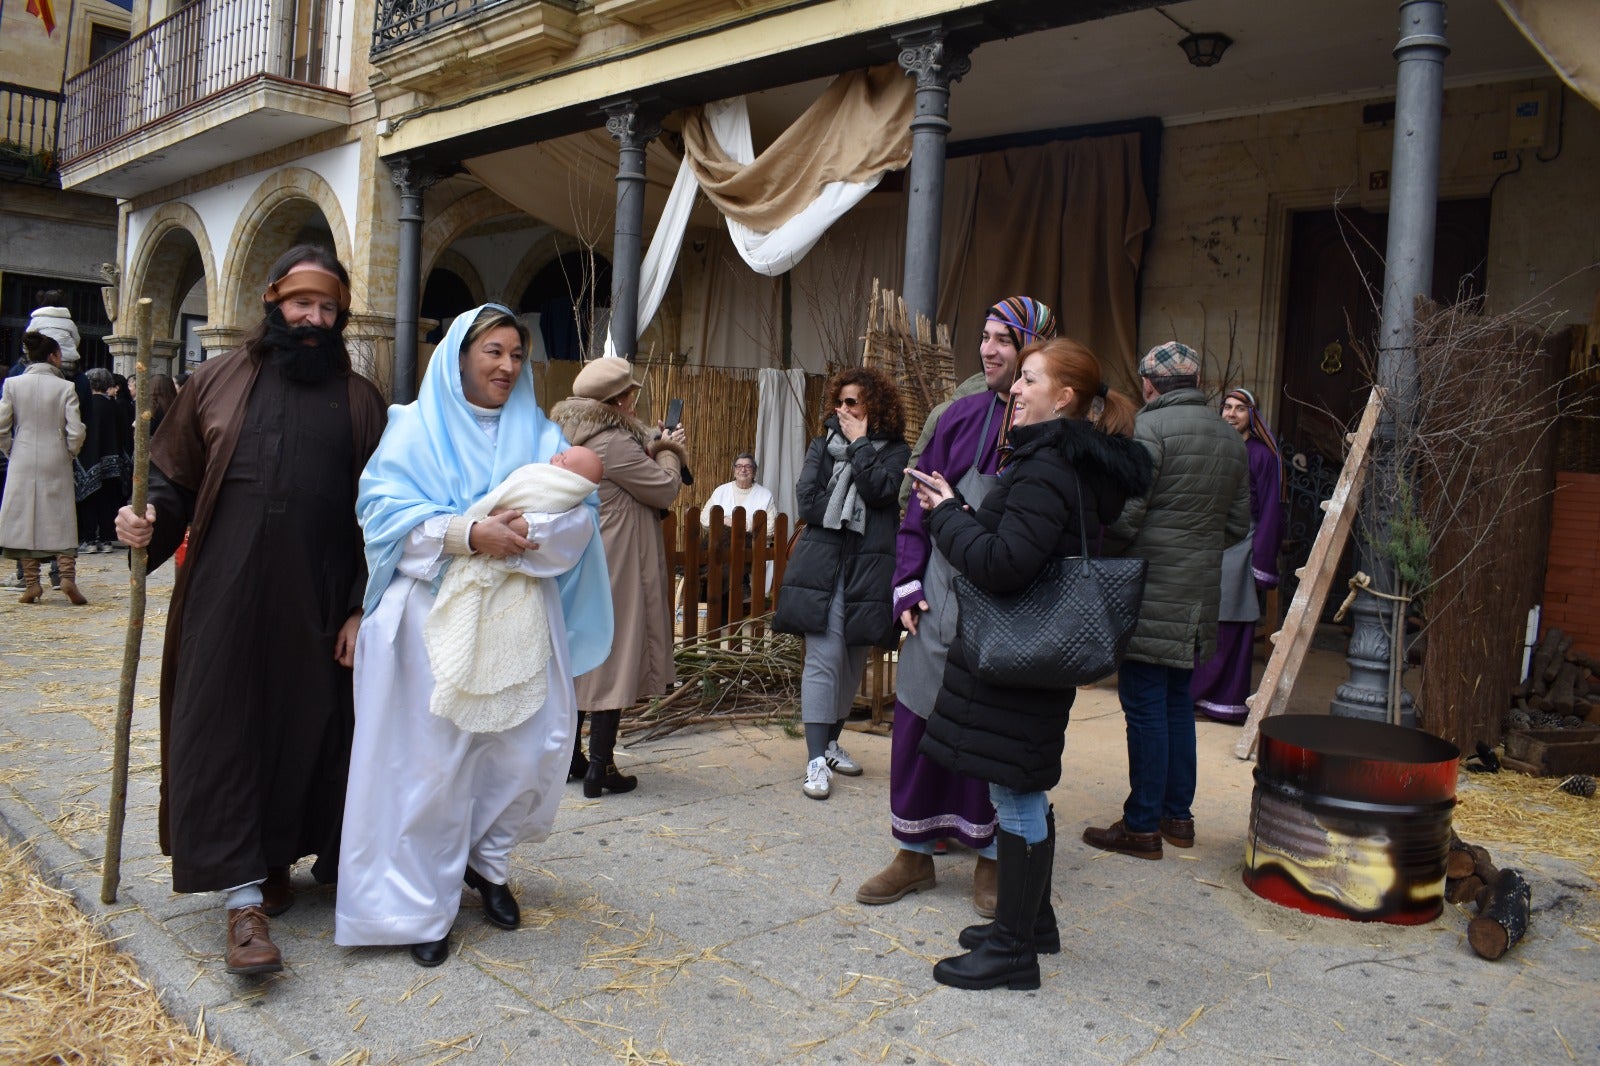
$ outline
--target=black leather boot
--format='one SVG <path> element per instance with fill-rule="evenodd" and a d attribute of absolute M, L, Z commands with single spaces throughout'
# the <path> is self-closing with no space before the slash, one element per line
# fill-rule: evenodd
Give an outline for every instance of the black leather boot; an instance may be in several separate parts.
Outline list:
<path fill-rule="evenodd" d="M 591 711 L 589 761 L 584 780 L 583 793 L 586 798 L 599 798 L 604 791 L 623 793 L 631 791 L 637 786 L 637 777 L 620 774 L 613 760 L 614 746 L 620 723 L 621 710 Z"/>
<path fill-rule="evenodd" d="M 941 960 L 934 966 L 934 977 L 939 983 L 955 987 L 978 990 L 1004 986 L 1013 990 L 1032 990 L 1040 987 L 1040 974 L 1032 933 L 1045 885 L 1053 865 L 1054 847 L 1049 839 L 1030 846 L 1020 837 L 1002 830 L 998 834 L 999 885 L 996 918 L 982 944 L 965 954 Z"/>
<path fill-rule="evenodd" d="M 520 924 L 520 908 L 508 885 L 491 882 L 469 865 L 464 873 L 464 882 L 480 894 L 484 916 L 490 923 L 505 929 L 517 929 Z"/>
<path fill-rule="evenodd" d="M 414 944 L 410 948 L 410 952 L 414 960 L 421 966 L 431 968 L 439 965 L 446 961 L 449 951 L 449 933 L 436 942 Z"/>
<path fill-rule="evenodd" d="M 1055 954 L 1061 951 L 1061 943 L 1059 929 L 1051 898 L 1052 886 L 1051 872 L 1047 870 L 1043 893 L 1033 927 L 1035 951 L 1039 954 Z M 991 922 L 969 926 L 963 929 L 958 938 L 960 946 L 969 950 L 978 947 L 988 935 L 995 924 Z M 1056 825 L 1053 806 L 1047 811 L 1048 843 L 1053 853 L 1056 841 Z"/>
<path fill-rule="evenodd" d="M 573 740 L 573 750 L 567 779 L 569 783 L 576 780 L 581 780 L 586 776 L 590 761 L 584 756 L 582 746 L 582 736 L 585 713 L 580 711 L 576 716 L 576 723 Z"/>

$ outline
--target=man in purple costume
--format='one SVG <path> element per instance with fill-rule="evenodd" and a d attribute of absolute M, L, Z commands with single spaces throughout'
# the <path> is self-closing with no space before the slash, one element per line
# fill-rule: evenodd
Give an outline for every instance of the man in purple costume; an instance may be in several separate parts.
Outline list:
<path fill-rule="evenodd" d="M 974 877 L 974 908 L 985 918 L 994 918 L 997 886 L 994 839 L 996 820 L 987 783 L 955 774 L 918 754 L 918 747 L 941 684 L 947 652 L 956 630 L 956 600 L 950 585 L 952 569 L 926 536 L 920 502 L 912 495 L 898 535 L 894 597 L 896 611 L 909 634 L 899 655 L 890 775 L 891 828 L 899 848 L 891 863 L 857 889 L 856 901 L 870 905 L 887 904 L 936 885 L 933 856 L 937 842 L 951 838 L 980 853 Z M 1028 344 L 1056 336 L 1055 316 L 1046 305 L 1028 296 L 1008 297 L 987 310 L 980 349 L 984 388 L 929 416 L 933 431 L 924 430 L 925 447 L 913 461 L 919 470 L 941 473 L 974 508 L 998 480 L 998 447 L 1009 424 L 1008 393 L 1015 376 L 1019 351 Z"/>

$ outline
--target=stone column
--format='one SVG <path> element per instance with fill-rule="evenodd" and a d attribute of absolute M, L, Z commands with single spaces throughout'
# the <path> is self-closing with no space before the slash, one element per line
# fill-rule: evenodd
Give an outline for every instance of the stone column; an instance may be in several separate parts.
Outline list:
<path fill-rule="evenodd" d="M 941 25 L 895 38 L 900 48 L 899 65 L 917 80 L 915 112 L 912 122 L 913 154 L 910 162 L 904 273 L 901 293 L 913 322 L 918 314 L 926 316 L 930 323 L 937 322 L 941 227 L 946 145 L 950 130 L 948 119 L 950 85 L 971 70 L 968 48 L 952 40 Z"/>
<path fill-rule="evenodd" d="M 396 317 L 381 314 L 351 313 L 343 336 L 354 370 L 372 382 L 388 398 L 394 382 L 398 380 L 395 369 L 396 355 L 400 344 Z M 421 333 L 419 328 L 412 328 L 413 355 Z M 418 380 L 419 374 L 414 370 L 412 380 Z"/>
<path fill-rule="evenodd" d="M 112 371 L 130 378 L 135 373 L 137 350 L 137 338 L 133 336 L 108 335 L 103 340 L 112 357 Z"/>
<path fill-rule="evenodd" d="M 417 383 L 417 331 L 421 291 L 421 257 L 424 192 L 437 178 L 432 166 L 419 157 L 407 156 L 386 161 L 400 196 L 398 263 L 396 283 L 396 312 L 394 318 L 394 350 L 391 401 L 400 405 L 415 400 Z"/>
<path fill-rule="evenodd" d="M 195 332 L 202 346 L 203 358 L 208 360 L 223 355 L 237 347 L 242 341 L 247 331 L 236 326 L 208 326 L 197 328 Z"/>
<path fill-rule="evenodd" d="M 152 373 L 171 375 L 178 364 L 183 342 L 175 339 L 158 339 L 153 340 L 152 346 L 151 369 Z"/>
<path fill-rule="evenodd" d="M 1398 64 L 1385 277 L 1378 360 L 1378 383 L 1389 392 L 1373 441 L 1372 464 L 1362 502 L 1357 567 L 1372 577 L 1375 590 L 1391 594 L 1396 588 L 1394 568 L 1379 546 L 1384 541 L 1405 456 L 1396 448 L 1397 432 L 1402 434 L 1412 418 L 1417 384 L 1413 343 L 1415 299 L 1431 290 L 1439 172 L 1439 151 L 1446 38 L 1446 4 L 1440 0 L 1406 0 L 1400 4 L 1399 42 L 1394 51 Z M 1405 618 L 1396 618 L 1395 602 L 1361 592 L 1352 608 L 1353 628 L 1347 657 L 1351 678 L 1337 689 L 1332 715 L 1390 721 L 1388 685 L 1391 658 L 1404 653 L 1388 636 L 1396 624 L 1404 626 Z M 1395 716 L 1401 725 L 1414 726 L 1417 722 L 1411 696 L 1403 691 Z"/>
<path fill-rule="evenodd" d="M 617 176 L 617 206 L 613 249 L 610 335 L 617 354 L 631 360 L 636 356 L 639 327 L 637 311 L 641 277 L 646 147 L 661 131 L 659 118 L 640 109 L 639 101 L 628 99 L 608 105 L 603 109 L 607 117 L 606 128 L 619 146 L 619 166 Z"/>

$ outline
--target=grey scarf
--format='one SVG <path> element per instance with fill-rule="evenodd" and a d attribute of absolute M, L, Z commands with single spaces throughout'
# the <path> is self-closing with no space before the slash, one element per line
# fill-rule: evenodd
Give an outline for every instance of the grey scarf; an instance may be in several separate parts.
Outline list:
<path fill-rule="evenodd" d="M 849 442 L 838 432 L 830 430 L 826 446 L 833 463 L 828 485 L 829 499 L 823 522 L 824 528 L 835 529 L 845 528 L 860 534 L 865 532 L 866 512 L 854 483 L 853 467 L 846 457 Z M 870 440 L 872 447 L 880 452 L 885 443 L 880 440 Z"/>

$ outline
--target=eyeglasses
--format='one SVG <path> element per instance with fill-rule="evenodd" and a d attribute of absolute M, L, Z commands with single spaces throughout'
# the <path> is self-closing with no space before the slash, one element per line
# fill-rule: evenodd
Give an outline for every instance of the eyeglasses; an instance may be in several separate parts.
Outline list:
<path fill-rule="evenodd" d="M 836 408 L 842 406 L 853 409 L 863 403 L 859 398 L 851 397 L 840 397 L 835 403 Z"/>

